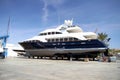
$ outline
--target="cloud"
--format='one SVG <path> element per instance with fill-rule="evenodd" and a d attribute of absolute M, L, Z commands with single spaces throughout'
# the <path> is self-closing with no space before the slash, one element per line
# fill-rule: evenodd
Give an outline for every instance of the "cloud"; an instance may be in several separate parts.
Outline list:
<path fill-rule="evenodd" d="M 45 23 L 48 19 L 49 13 L 48 7 L 49 5 L 54 7 L 54 8 L 58 9 L 58 5 L 59 7 L 63 2 L 64 4 L 64 0 L 43 0 L 44 4 L 44 5 L 42 9 L 44 13 L 44 14 L 42 18 Z"/>
<path fill-rule="evenodd" d="M 44 21 L 46 22 L 48 18 L 48 7 L 47 9 L 48 4 L 46 0 L 42 0 L 44 1 L 44 5 L 43 10 L 44 11 L 43 20 Z"/>

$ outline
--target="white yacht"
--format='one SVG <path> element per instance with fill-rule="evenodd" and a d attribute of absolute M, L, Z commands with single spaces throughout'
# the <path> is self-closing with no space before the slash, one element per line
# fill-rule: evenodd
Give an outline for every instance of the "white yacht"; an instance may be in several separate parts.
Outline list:
<path fill-rule="evenodd" d="M 52 29 L 48 29 L 39 33 L 39 35 L 35 36 L 32 38 L 26 40 L 22 42 L 19 42 L 19 43 L 24 49 L 27 55 L 30 57 L 32 56 L 33 58 L 34 56 L 41 57 L 50 57 L 57 56 L 70 57 L 72 54 L 72 57 L 78 58 L 79 57 L 90 57 L 95 58 L 99 53 L 103 53 L 107 54 L 108 49 L 106 45 L 102 42 L 97 39 L 97 34 L 93 32 L 83 32 L 83 30 L 79 27 L 81 26 L 73 25 L 73 20 L 65 20 L 64 24 L 61 25 L 56 28 Z"/>

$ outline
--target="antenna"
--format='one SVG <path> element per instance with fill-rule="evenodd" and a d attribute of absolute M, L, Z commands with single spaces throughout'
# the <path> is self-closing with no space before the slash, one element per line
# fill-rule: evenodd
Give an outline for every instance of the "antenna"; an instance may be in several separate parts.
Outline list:
<path fill-rule="evenodd" d="M 96 28 L 94 32 L 97 33 L 98 32 L 98 28 Z"/>
<path fill-rule="evenodd" d="M 8 20 L 7 31 L 7 36 L 9 34 L 10 24 L 10 16 Z"/>

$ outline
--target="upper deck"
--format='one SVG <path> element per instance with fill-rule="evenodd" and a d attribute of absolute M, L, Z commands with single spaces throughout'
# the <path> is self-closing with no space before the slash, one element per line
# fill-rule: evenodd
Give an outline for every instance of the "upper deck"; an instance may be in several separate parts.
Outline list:
<path fill-rule="evenodd" d="M 72 24 L 72 19 L 71 21 L 69 20 L 65 20 L 65 23 L 61 25 L 56 28 L 51 29 L 47 29 L 39 33 L 39 35 L 29 39 L 27 39 L 27 41 L 32 40 L 38 40 L 44 42 L 46 42 L 51 41 L 49 42 L 54 41 L 60 41 L 61 40 L 66 41 L 66 39 L 69 40 L 73 39 L 72 40 L 76 39 L 80 40 L 84 40 L 97 39 L 97 37 L 96 33 L 92 32 L 83 32 L 83 31 L 79 26 L 75 25 Z"/>

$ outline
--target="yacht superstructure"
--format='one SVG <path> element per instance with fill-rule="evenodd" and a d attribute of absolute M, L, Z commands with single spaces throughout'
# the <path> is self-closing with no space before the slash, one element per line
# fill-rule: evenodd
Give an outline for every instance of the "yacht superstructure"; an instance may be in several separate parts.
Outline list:
<path fill-rule="evenodd" d="M 65 20 L 65 23 L 61 25 L 56 28 L 52 29 L 48 29 L 39 33 L 39 35 L 35 36 L 32 38 L 31 38 L 19 43 L 24 49 L 29 56 L 29 57 L 32 56 L 45 57 L 43 56 L 47 57 L 46 56 L 48 57 L 57 56 L 70 57 L 71 54 L 73 57 L 86 57 L 84 56 L 91 57 L 96 57 L 99 53 L 103 52 L 101 53 L 107 53 L 107 49 L 108 49 L 106 45 L 102 42 L 97 39 L 97 34 L 93 32 L 83 32 L 83 31 L 79 26 L 71 24 L 74 22 L 71 20 Z"/>

